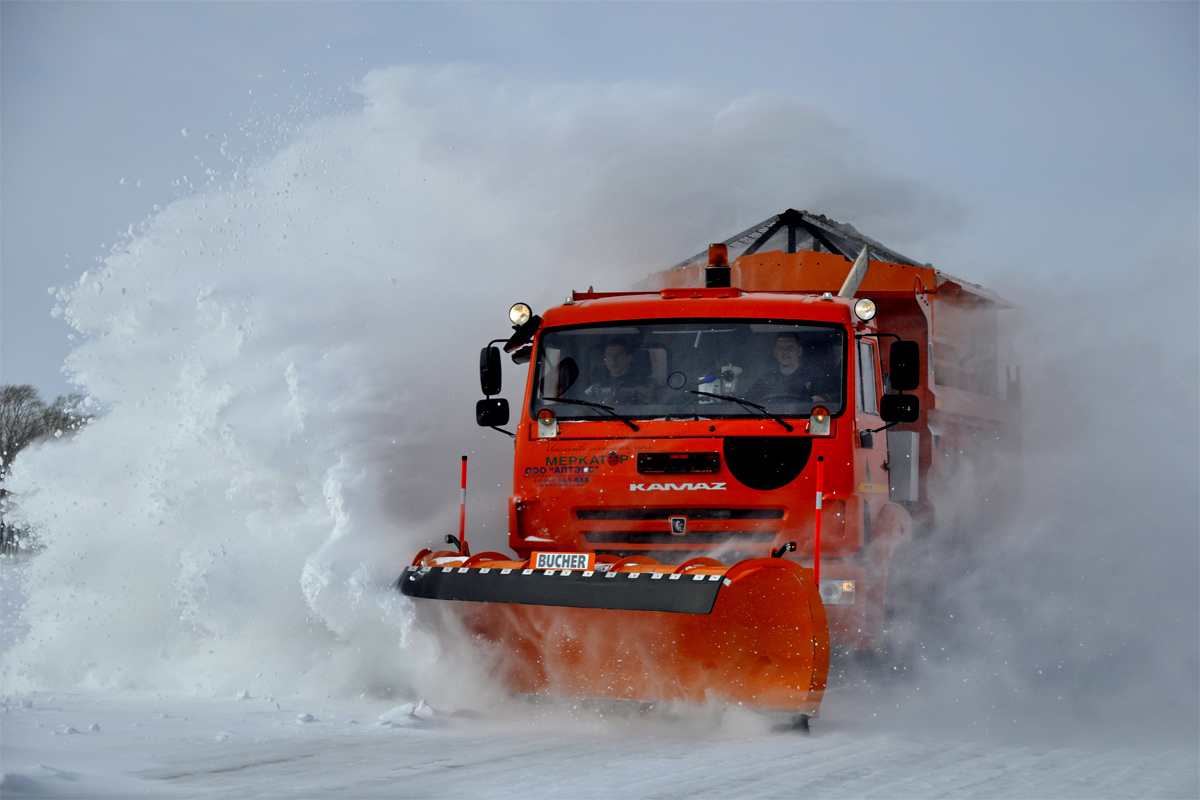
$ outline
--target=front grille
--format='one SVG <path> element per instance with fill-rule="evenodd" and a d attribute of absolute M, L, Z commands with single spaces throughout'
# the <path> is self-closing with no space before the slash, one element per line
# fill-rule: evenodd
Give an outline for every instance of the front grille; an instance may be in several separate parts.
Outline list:
<path fill-rule="evenodd" d="M 629 544 L 633 545 L 654 544 L 711 544 L 718 545 L 728 543 L 772 543 L 777 535 L 772 531 L 751 532 L 745 531 L 690 531 L 681 535 L 674 535 L 668 532 L 618 531 L 585 531 L 584 536 L 587 542 L 594 544 Z"/>
<path fill-rule="evenodd" d="M 785 514 L 783 508 L 704 508 L 656 507 L 620 508 L 607 507 L 575 509 L 576 530 L 583 540 L 598 553 L 620 556 L 647 555 L 663 563 L 675 564 L 697 556 L 714 556 L 729 564 L 746 558 L 766 556 L 779 534 Z M 682 516 L 688 519 L 685 533 L 672 534 L 668 518 Z"/>
<path fill-rule="evenodd" d="M 753 552 L 742 550 L 716 551 L 709 549 L 655 549 L 651 550 L 643 549 L 595 549 L 597 555 L 609 555 L 621 558 L 633 555 L 647 555 L 662 564 L 680 564 L 690 559 L 703 556 L 716 558 L 729 567 L 739 561 L 751 558 L 765 557 L 769 551 Z"/>
<path fill-rule="evenodd" d="M 783 509 L 760 509 L 674 508 L 644 508 L 628 509 L 605 508 L 601 509 L 581 509 L 576 512 L 578 519 L 592 521 L 610 520 L 619 521 L 642 521 L 665 520 L 673 516 L 685 516 L 690 520 L 778 520 L 783 518 L 784 513 Z"/>
<path fill-rule="evenodd" d="M 720 458 L 718 453 L 639 453 L 637 457 L 637 471 L 641 474 L 708 474 L 720 472 Z"/>

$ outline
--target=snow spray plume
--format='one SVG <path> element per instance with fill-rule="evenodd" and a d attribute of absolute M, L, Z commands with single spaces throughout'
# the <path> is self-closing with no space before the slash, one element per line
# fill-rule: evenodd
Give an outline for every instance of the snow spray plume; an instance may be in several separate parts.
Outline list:
<path fill-rule="evenodd" d="M 898 729 L 991 736 L 1020 742 L 1172 744 L 1193 748 L 1200 742 L 1200 575 L 1197 400 L 1197 216 L 1185 209 L 1157 213 L 1141 227 L 1176 235 L 1140 238 L 1135 246 L 1080 258 L 1074 241 L 1063 242 L 1063 253 L 1038 253 L 1047 263 L 1078 264 L 1070 299 L 1045 293 L 1043 275 L 1009 274 L 1007 296 L 1021 304 L 1011 362 L 1022 364 L 1021 444 L 1015 465 L 999 465 L 1020 483 L 1008 506 L 997 509 L 993 493 L 1010 488 L 988 481 L 964 459 L 950 486 L 938 487 L 942 522 L 914 545 L 890 575 L 909 607 L 891 625 L 899 643 L 896 666 L 914 668 L 911 682 L 874 682 L 891 701 L 879 704 Z M 977 511 L 991 495 L 991 518 L 981 526 Z"/>
<path fill-rule="evenodd" d="M 232 183 L 183 198 L 149 219 L 121 250 L 59 297 L 62 314 L 85 338 L 66 363 L 76 383 L 108 411 L 76 439 L 23 452 L 8 483 L 25 521 L 43 530 L 47 550 L 32 563 L 28 638 L 5 656 L 5 687 L 123 687 L 202 692 L 418 692 L 432 702 L 484 685 L 467 657 L 452 657 L 412 623 L 412 606 L 390 586 L 416 550 L 455 530 L 459 455 L 471 453 L 473 484 L 467 527 L 477 550 L 504 546 L 511 452 L 499 435 L 472 425 L 478 347 L 504 332 L 507 306 L 518 299 L 542 309 L 575 286 L 623 287 L 701 248 L 721 231 L 735 231 L 786 206 L 813 207 L 870 226 L 890 214 L 888 229 L 920 226 L 916 214 L 873 202 L 899 185 L 877 176 L 851 138 L 817 113 L 790 101 L 761 95 L 732 99 L 666 86 L 639 83 L 546 85 L 497 79 L 471 68 L 396 68 L 370 72 L 361 84 L 362 110 L 311 122 L 271 159 L 244 169 Z M 928 208 L 943 201 L 901 184 L 898 206 Z M 518 397 L 524 375 L 509 365 L 505 391 Z"/>

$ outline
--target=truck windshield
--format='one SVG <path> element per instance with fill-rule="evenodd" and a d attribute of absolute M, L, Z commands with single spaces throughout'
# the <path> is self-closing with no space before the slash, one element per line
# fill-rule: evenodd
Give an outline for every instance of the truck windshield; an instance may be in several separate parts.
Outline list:
<path fill-rule="evenodd" d="M 681 321 L 673 320 L 548 329 L 541 333 L 535 369 L 535 387 L 530 413 L 551 407 L 559 419 L 610 418 L 614 414 L 596 405 L 606 406 L 617 415 L 642 419 L 671 417 L 730 418 L 762 417 L 765 412 L 724 398 L 737 398 L 763 406 L 769 414 L 787 417 L 807 417 L 814 406 L 823 405 L 835 416 L 844 408 L 846 335 L 840 326 L 768 321 Z"/>

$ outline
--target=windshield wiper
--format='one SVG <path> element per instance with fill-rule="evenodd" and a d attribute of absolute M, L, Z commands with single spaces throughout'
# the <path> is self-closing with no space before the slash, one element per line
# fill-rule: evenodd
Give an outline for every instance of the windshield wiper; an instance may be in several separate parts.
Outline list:
<path fill-rule="evenodd" d="M 571 399 L 560 397 L 550 397 L 545 399 L 557 402 L 580 405 L 600 409 L 606 412 L 616 419 L 627 425 L 635 431 L 640 431 L 639 427 L 627 418 L 617 414 L 613 407 L 589 401 Z"/>
<path fill-rule="evenodd" d="M 712 394 L 695 390 L 689 390 L 690 393 L 706 397 L 729 401 L 737 403 L 743 406 L 761 411 L 766 416 L 781 424 L 789 432 L 794 431 L 794 427 L 783 419 L 771 413 L 763 406 L 737 397 Z"/>

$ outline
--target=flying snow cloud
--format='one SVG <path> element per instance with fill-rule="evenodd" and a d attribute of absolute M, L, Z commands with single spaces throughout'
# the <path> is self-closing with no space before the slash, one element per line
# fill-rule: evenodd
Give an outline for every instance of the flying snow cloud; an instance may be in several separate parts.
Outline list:
<path fill-rule="evenodd" d="M 6 655 L 4 681 L 9 688 L 83 686 L 209 692 L 256 691 L 421 692 L 432 698 L 447 682 L 438 646 L 412 626 L 411 606 L 389 586 L 415 552 L 454 530 L 458 455 L 474 452 L 469 533 L 495 547 L 503 545 L 509 449 L 499 435 L 472 425 L 478 347 L 504 332 L 507 305 L 520 299 L 540 308 L 585 285 L 619 289 L 703 247 L 711 240 L 790 206 L 815 208 L 860 224 L 926 230 L 931 209 L 952 218 L 954 204 L 871 165 L 862 143 L 811 108 L 767 94 L 733 97 L 649 83 L 553 84 L 494 77 L 474 68 L 397 68 L 373 71 L 361 82 L 362 110 L 307 122 L 265 162 L 233 165 L 229 176 L 156 212 L 95 270 L 57 294 L 62 314 L 83 338 L 66 365 L 91 403 L 106 410 L 77 438 L 24 452 L 9 482 L 20 517 L 40 530 L 47 550 L 33 562 L 26 642 Z M 510 367 L 508 391 L 521 380 Z"/>
<path fill-rule="evenodd" d="M 32 562 L 27 640 L 4 654 L 4 688 L 121 687 L 192 692 L 419 694 L 433 701 L 490 691 L 475 662 L 422 632 L 391 584 L 415 552 L 455 530 L 458 456 L 472 454 L 468 534 L 493 549 L 504 545 L 511 451 L 502 436 L 473 426 L 478 347 L 506 332 L 505 311 L 516 300 L 544 309 L 574 288 L 620 289 L 788 206 L 826 213 L 919 258 L 921 242 L 954 236 L 962 217 L 955 201 L 881 167 L 866 144 L 813 108 L 773 95 L 730 96 L 654 83 L 537 83 L 463 67 L 374 70 L 361 81 L 362 109 L 307 122 L 264 161 L 230 164 L 230 174 L 151 216 L 101 266 L 58 294 L 61 312 L 82 337 L 66 366 L 101 415 L 76 438 L 23 451 L 8 482 L 22 519 L 40 529 L 47 550 Z M 1174 704 L 1196 704 L 1195 335 L 1164 343 L 1154 324 L 1163 309 L 1145 293 L 1120 298 L 1076 292 L 1074 306 L 1049 293 L 1015 296 L 1029 325 L 1015 352 L 1024 377 L 1023 504 L 994 526 L 985 545 L 962 557 L 963 574 L 947 584 L 946 558 L 961 542 L 944 529 L 917 547 L 897 582 L 931 592 L 944 619 L 897 627 L 917 653 L 938 649 L 896 701 L 896 724 L 909 728 L 920 717 L 983 732 L 1094 723 L 1129 708 L 1169 734 L 1191 733 L 1195 715 L 1172 718 Z M 1000 283 L 1037 285 L 1034 266 L 1017 265 Z M 1163 254 L 1111 252 L 1103 268 Z M 514 397 L 523 376 L 510 365 L 505 388 Z M 1112 390 L 1139 381 L 1145 391 Z"/>
<path fill-rule="evenodd" d="M 1200 575 L 1200 465 L 1196 459 L 1200 437 L 1200 344 L 1195 317 L 1200 220 L 1185 202 L 1174 208 L 1145 209 L 1152 236 L 1132 242 L 1100 244 L 1097 254 L 1080 254 L 1079 240 L 1068 237 L 1023 264 L 1020 242 L 1005 280 L 1019 308 L 1007 312 L 1015 321 L 1010 360 L 1021 368 L 1021 444 L 1009 474 L 1017 485 L 1012 507 L 995 508 L 984 526 L 970 513 L 997 488 L 965 468 L 938 493 L 945 519 L 893 571 L 916 610 L 892 625 L 919 676 L 891 696 L 880 712 L 901 730 L 988 735 L 1019 742 L 1181 743 L 1200 743 Z M 1059 280 L 1047 280 L 1045 264 L 1052 264 Z"/>

